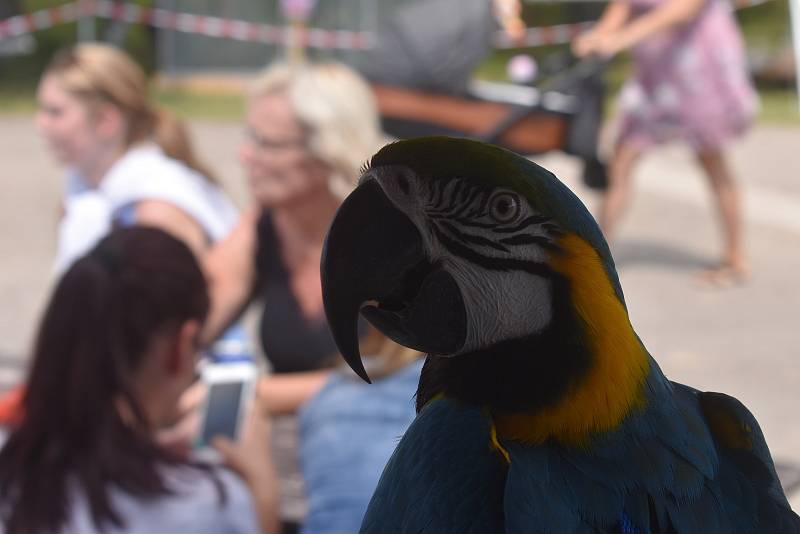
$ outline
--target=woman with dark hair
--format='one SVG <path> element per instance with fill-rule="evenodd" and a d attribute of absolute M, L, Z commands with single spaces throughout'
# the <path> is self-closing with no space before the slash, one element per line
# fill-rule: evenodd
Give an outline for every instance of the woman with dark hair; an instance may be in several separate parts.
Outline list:
<path fill-rule="evenodd" d="M 196 462 L 187 455 L 161 446 L 154 437 L 155 431 L 179 418 L 178 399 L 194 379 L 199 332 L 207 314 L 209 301 L 204 277 L 188 245 L 155 228 L 134 227 L 113 232 L 66 272 L 55 289 L 40 326 L 19 419 L 12 426 L 0 454 L 0 531 L 8 534 L 50 532 L 147 532 L 238 533 L 275 531 L 275 482 L 267 450 L 268 428 L 260 410 L 255 410 L 241 443 L 218 442 L 218 449 L 240 478 L 227 470 Z"/>

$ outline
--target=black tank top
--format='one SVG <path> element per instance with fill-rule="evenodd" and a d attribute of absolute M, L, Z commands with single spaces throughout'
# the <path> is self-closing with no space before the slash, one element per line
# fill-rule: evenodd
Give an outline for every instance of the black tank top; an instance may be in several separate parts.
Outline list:
<path fill-rule="evenodd" d="M 310 319 L 305 316 L 290 286 L 288 271 L 281 259 L 280 246 L 271 216 L 268 212 L 264 212 L 259 219 L 257 229 L 258 246 L 256 264 L 258 280 L 257 293 L 264 305 L 260 323 L 260 335 L 262 348 L 275 373 L 281 373 L 317 370 L 334 363 L 338 351 L 334 342 L 324 315 Z M 361 324 L 360 333 L 364 330 Z"/>

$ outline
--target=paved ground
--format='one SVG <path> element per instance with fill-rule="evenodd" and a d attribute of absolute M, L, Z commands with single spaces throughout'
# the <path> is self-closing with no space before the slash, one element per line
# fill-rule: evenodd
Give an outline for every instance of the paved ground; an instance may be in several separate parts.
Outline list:
<path fill-rule="evenodd" d="M 717 231 L 704 186 L 687 152 L 676 147 L 664 148 L 644 161 L 638 175 L 639 190 L 633 206 L 613 247 L 634 326 L 670 378 L 699 388 L 726 392 L 740 398 L 758 417 L 776 460 L 787 466 L 781 471 L 786 485 L 800 484 L 793 466 L 800 466 L 800 344 L 797 332 L 800 326 L 800 129 L 761 126 L 735 147 L 733 163 L 745 187 L 748 218 L 747 232 L 755 278 L 745 286 L 722 291 L 698 290 L 692 283 L 692 274 L 715 259 Z M 3 187 L 0 206 L 0 384 L 15 378 L 48 289 L 58 206 L 58 172 L 35 137 L 28 118 L 0 116 L 0 175 Z M 234 151 L 241 135 L 240 125 L 225 123 L 196 123 L 193 130 L 205 159 L 216 168 L 235 200 L 243 201 L 245 194 Z M 576 165 L 570 158 L 554 154 L 540 160 L 575 188 L 591 207 L 597 199 L 576 184 Z M 800 487 L 793 495 L 795 509 L 800 509 Z"/>

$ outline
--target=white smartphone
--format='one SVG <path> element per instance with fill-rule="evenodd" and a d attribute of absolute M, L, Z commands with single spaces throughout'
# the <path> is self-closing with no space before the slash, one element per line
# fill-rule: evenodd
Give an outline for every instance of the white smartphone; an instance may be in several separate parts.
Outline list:
<path fill-rule="evenodd" d="M 239 439 L 243 425 L 252 402 L 257 376 L 257 370 L 255 364 L 243 362 L 239 363 L 206 364 L 202 367 L 201 378 L 208 388 L 201 412 L 200 432 L 195 445 L 198 450 L 211 450 L 211 443 L 214 437 L 223 436 L 235 441 Z"/>

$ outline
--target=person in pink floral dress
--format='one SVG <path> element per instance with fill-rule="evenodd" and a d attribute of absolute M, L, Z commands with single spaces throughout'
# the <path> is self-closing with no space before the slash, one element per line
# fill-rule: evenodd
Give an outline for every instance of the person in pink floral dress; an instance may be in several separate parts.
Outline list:
<path fill-rule="evenodd" d="M 667 141 L 678 140 L 688 143 L 695 153 L 699 164 L 708 177 L 722 224 L 724 239 L 723 257 L 718 265 L 702 274 L 702 280 L 716 285 L 727 285 L 744 280 L 750 272 L 743 244 L 739 191 L 724 154 L 725 143 L 749 128 L 757 110 L 758 99 L 747 72 L 743 42 L 728 0 L 612 0 L 595 28 L 575 40 L 573 51 L 579 56 L 597 55 L 609 58 L 623 50 L 631 49 L 634 65 L 633 75 L 623 86 L 620 98 L 622 116 L 620 133 L 610 165 L 610 183 L 604 195 L 599 217 L 600 224 L 607 236 L 612 234 L 630 193 L 632 172 L 639 157 L 650 147 Z"/>

